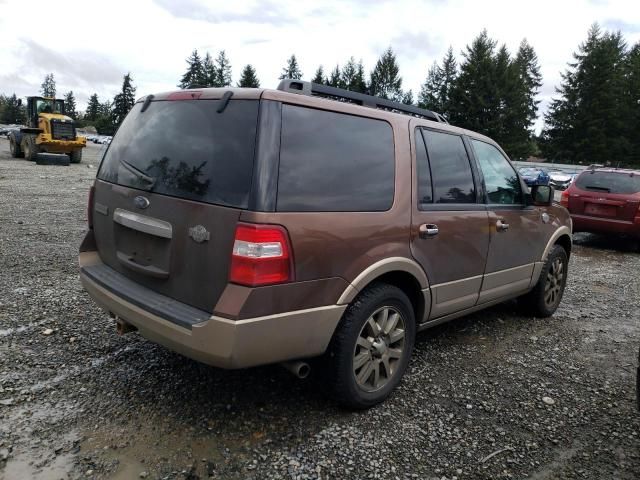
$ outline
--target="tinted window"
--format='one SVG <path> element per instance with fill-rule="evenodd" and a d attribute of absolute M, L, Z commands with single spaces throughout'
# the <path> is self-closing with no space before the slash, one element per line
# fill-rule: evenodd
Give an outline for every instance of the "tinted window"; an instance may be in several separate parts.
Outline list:
<path fill-rule="evenodd" d="M 415 132 L 416 152 L 416 159 L 418 179 L 418 204 L 433 203 L 432 189 L 431 174 L 428 160 L 423 137 L 422 136 L 421 129 L 417 128 Z"/>
<path fill-rule="evenodd" d="M 431 171 L 433 186 L 433 197 L 435 203 L 476 203 L 476 194 L 471 167 L 461 136 L 427 130 L 423 130 Z"/>
<path fill-rule="evenodd" d="M 496 204 L 521 204 L 523 200 L 520 181 L 513 168 L 499 150 L 492 145 L 476 140 L 472 140 L 472 144 L 479 164 L 482 171 L 489 203 Z"/>
<path fill-rule="evenodd" d="M 393 134 L 389 124 L 382 121 L 288 105 L 283 105 L 280 163 L 278 185 L 277 211 L 387 211 L 393 203 L 395 170 Z"/>
<path fill-rule="evenodd" d="M 186 101 L 162 101 L 152 102 L 144 113 L 140 111 L 142 104 L 136 104 L 121 125 L 106 154 L 98 175 L 100 179 L 126 186 L 183 198 L 243 208 L 247 207 L 252 175 L 258 110 L 258 101 L 231 100 L 222 113 L 216 112 L 219 100 L 190 100 Z"/>
<path fill-rule="evenodd" d="M 588 171 L 581 174 L 576 181 L 576 186 L 582 190 L 601 191 L 606 193 L 623 194 L 632 194 L 640 192 L 640 175 L 635 174 L 633 176 L 628 173 L 620 172 L 610 172 Z"/>

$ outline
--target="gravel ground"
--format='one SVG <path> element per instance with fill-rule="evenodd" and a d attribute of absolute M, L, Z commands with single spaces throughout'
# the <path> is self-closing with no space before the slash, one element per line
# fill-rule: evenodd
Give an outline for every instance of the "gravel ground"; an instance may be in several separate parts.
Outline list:
<path fill-rule="evenodd" d="M 0 479 L 117 478 L 202 479 L 206 478 L 359 479 L 586 479 L 640 479 L 640 415 L 635 409 L 635 372 L 640 336 L 640 257 L 633 242 L 578 235 L 570 264 L 569 284 L 561 307 L 553 318 L 542 320 L 522 315 L 511 302 L 420 334 L 410 368 L 399 390 L 384 404 L 363 413 L 340 410 L 323 396 L 322 386 L 314 380 L 299 381 L 277 366 L 229 372 L 204 366 L 152 344 L 135 333 L 118 338 L 113 323 L 81 290 L 77 269 L 77 250 L 85 229 L 86 194 L 96 171 L 100 147 L 88 146 L 83 164 L 66 167 L 45 167 L 9 158 L 7 141 L 0 138 Z"/>

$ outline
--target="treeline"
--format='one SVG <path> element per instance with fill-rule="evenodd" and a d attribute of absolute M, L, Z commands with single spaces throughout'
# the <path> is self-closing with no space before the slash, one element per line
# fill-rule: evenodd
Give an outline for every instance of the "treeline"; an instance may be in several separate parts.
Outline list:
<path fill-rule="evenodd" d="M 451 47 L 440 65 L 435 63 L 429 70 L 416 100 L 412 90 L 404 90 L 397 58 L 391 46 L 384 52 L 368 75 L 362 62 L 351 56 L 343 66 L 337 64 L 327 74 L 323 65 L 318 66 L 310 80 L 314 82 L 380 97 L 433 110 L 445 115 L 453 124 L 485 133 L 500 143 L 513 158 L 525 157 L 537 151 L 532 127 L 537 116 L 538 102 L 536 98 L 541 82 L 538 60 L 533 48 L 524 40 L 515 56 L 511 56 L 504 44 L 500 49 L 484 30 L 464 51 L 462 63 L 458 66 Z M 217 87 L 231 86 L 231 62 L 223 49 L 214 61 L 208 52 L 203 59 L 196 49 L 187 60 L 187 68 L 178 85 L 182 88 Z M 295 55 L 291 55 L 283 67 L 279 78 L 300 79 L 304 77 Z M 251 64 L 244 66 L 237 87 L 257 87 L 261 84 Z"/>
<path fill-rule="evenodd" d="M 556 90 L 560 96 L 551 103 L 549 110 L 545 115 L 545 125 L 541 137 L 541 148 L 546 157 L 566 162 L 589 164 L 595 163 L 622 166 L 640 165 L 640 42 L 629 48 L 620 32 L 603 32 L 596 23 L 589 30 L 586 41 L 579 46 L 562 77 L 562 83 Z"/>

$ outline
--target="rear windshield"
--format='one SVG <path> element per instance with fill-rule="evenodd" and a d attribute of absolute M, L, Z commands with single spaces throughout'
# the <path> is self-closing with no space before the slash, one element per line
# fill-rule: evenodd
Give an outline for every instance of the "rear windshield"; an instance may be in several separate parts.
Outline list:
<path fill-rule="evenodd" d="M 99 179 L 129 187 L 177 197 L 240 208 L 247 208 L 252 176 L 259 101 L 255 100 L 231 100 L 221 114 L 216 112 L 220 100 L 190 100 L 186 101 L 157 101 L 151 103 L 143 113 L 141 103 L 136 104 L 121 125 L 106 154 L 98 174 Z"/>
<path fill-rule="evenodd" d="M 599 191 L 618 194 L 632 194 L 640 192 L 640 175 L 632 175 L 622 172 L 601 172 L 595 171 L 593 172 L 584 172 L 576 179 L 576 186 L 582 190 Z"/>

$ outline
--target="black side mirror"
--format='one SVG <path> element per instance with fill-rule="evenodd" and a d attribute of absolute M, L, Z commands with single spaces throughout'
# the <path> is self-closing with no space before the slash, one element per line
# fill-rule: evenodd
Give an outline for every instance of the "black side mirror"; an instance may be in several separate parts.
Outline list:
<path fill-rule="evenodd" d="M 536 185 L 531 188 L 531 194 L 532 204 L 536 206 L 547 206 L 551 205 L 554 199 L 554 191 L 552 187 L 548 185 Z"/>

